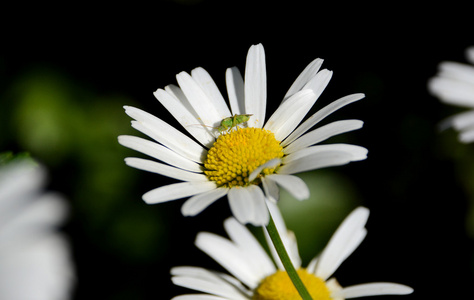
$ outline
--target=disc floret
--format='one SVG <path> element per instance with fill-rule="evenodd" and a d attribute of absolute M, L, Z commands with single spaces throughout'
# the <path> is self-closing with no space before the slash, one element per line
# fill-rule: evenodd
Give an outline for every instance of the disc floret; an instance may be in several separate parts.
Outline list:
<path fill-rule="evenodd" d="M 277 272 L 263 279 L 261 283 L 254 292 L 252 300 L 300 300 L 301 298 L 285 270 L 278 270 Z M 331 300 L 330 292 L 324 280 L 306 271 L 306 269 L 301 268 L 296 271 L 307 288 L 310 295 L 313 300 Z"/>
<path fill-rule="evenodd" d="M 208 152 L 204 165 L 204 172 L 211 181 L 215 181 L 218 186 L 228 187 L 241 186 L 247 186 L 250 184 L 259 184 L 261 176 L 272 174 L 279 167 L 263 169 L 259 176 L 250 183 L 248 177 L 255 169 L 271 159 L 279 158 L 283 158 L 283 149 L 279 141 L 276 140 L 272 132 L 258 128 L 238 128 L 225 134 L 221 134 Z"/>

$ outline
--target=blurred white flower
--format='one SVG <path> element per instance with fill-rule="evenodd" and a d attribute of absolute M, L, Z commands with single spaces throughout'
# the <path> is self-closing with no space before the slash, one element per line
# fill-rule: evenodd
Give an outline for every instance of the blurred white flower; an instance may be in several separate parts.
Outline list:
<path fill-rule="evenodd" d="M 293 174 L 326 167 L 337 166 L 365 159 L 368 150 L 359 146 L 344 144 L 316 145 L 332 136 L 361 128 L 363 123 L 359 120 L 346 120 L 338 121 L 310 130 L 324 118 L 340 108 L 363 98 L 364 94 L 353 94 L 339 99 L 324 107 L 302 122 L 330 81 L 333 73 L 326 69 L 320 70 L 323 60 L 317 59 L 310 63 L 292 85 L 275 112 L 266 121 L 267 92 L 265 55 L 263 45 L 251 46 L 248 53 L 244 78 L 236 67 L 227 69 L 226 79 L 229 107 L 211 76 L 202 68 L 195 68 L 191 73 L 181 72 L 176 76 L 179 86 L 170 85 L 153 93 L 160 102 L 194 139 L 156 117 L 137 108 L 126 106 L 124 111 L 134 119 L 131 126 L 159 143 L 132 136 L 119 136 L 119 142 L 123 145 L 143 153 L 165 163 L 134 157 L 126 158 L 126 164 L 133 167 L 177 179 L 183 182 L 162 186 L 143 194 L 144 202 L 154 204 L 189 197 L 182 207 L 182 213 L 187 216 L 195 216 L 219 198 L 227 195 L 233 215 L 242 223 L 251 223 L 258 226 L 268 224 L 269 217 L 266 205 L 267 200 L 278 200 L 279 185 L 299 200 L 309 198 L 309 190 L 305 183 Z M 224 119 L 230 121 L 228 130 L 218 129 Z M 246 116 L 249 120 L 232 122 L 232 116 Z"/>
<path fill-rule="evenodd" d="M 57 194 L 43 191 L 45 182 L 46 173 L 43 167 L 35 165 L 30 162 L 12 162 L 0 168 L 0 300 L 60 300 L 69 299 L 74 280 L 74 272 L 67 241 L 57 230 L 57 226 L 63 222 L 66 216 L 67 210 L 64 200 Z"/>
<path fill-rule="evenodd" d="M 459 132 L 459 140 L 464 143 L 469 143 L 474 141 L 474 65 L 463 64 L 456 62 L 450 62 L 446 61 L 439 64 L 439 71 L 437 75 L 429 80 L 428 85 L 429 91 L 443 102 L 447 104 L 469 108 L 470 110 L 455 115 L 449 118 L 442 123 L 441 127 L 444 128 L 452 127 Z M 474 47 L 471 47 L 466 50 L 466 57 L 471 64 L 474 64 Z"/>
<path fill-rule="evenodd" d="M 232 276 L 202 268 L 185 266 L 172 268 L 171 272 L 173 284 L 196 290 L 207 294 L 194 294 L 177 296 L 172 300 L 189 300 L 194 299 L 213 300 L 248 300 L 295 300 L 301 298 L 284 270 L 280 260 L 271 243 L 268 243 L 276 266 L 259 243 L 246 227 L 231 217 L 225 221 L 224 226 L 231 240 L 211 233 L 202 232 L 198 234 L 195 245 L 224 267 Z M 412 293 L 413 289 L 407 286 L 395 283 L 381 282 L 360 284 L 342 288 L 332 275 L 345 259 L 349 257 L 364 239 L 366 235 L 365 225 L 369 215 L 369 210 L 362 207 L 355 209 L 343 222 L 334 234 L 321 254 L 312 260 L 306 268 L 302 268 L 295 237 L 291 232 L 287 230 L 278 209 L 272 203 L 269 207 L 279 232 L 282 233 L 282 240 L 299 275 L 313 299 L 324 300 L 338 300 L 377 295 L 403 295 Z"/>

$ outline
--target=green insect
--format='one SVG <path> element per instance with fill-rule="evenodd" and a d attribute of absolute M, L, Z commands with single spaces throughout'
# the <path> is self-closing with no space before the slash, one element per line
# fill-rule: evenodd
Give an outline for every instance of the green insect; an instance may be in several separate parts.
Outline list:
<path fill-rule="evenodd" d="M 225 131 L 230 132 L 232 128 L 233 128 L 248 121 L 252 115 L 253 114 L 245 114 L 239 115 L 235 114 L 234 116 L 225 118 L 221 121 L 221 125 L 217 127 L 217 130 L 221 133 Z"/>

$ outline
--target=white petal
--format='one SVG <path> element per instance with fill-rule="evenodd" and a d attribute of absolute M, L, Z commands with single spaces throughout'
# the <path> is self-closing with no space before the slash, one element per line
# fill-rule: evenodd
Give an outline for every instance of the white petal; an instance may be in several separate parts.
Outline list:
<path fill-rule="evenodd" d="M 461 130 L 474 126 L 474 110 L 470 110 L 465 112 L 457 114 L 451 117 L 447 120 L 444 122 L 448 123 L 449 121 L 450 126 L 451 126 L 457 130 Z"/>
<path fill-rule="evenodd" d="M 224 224 L 226 231 L 231 239 L 241 250 L 246 257 L 246 259 L 254 268 L 254 272 L 259 278 L 264 278 L 272 274 L 276 271 L 274 264 L 263 248 L 257 240 L 246 227 L 233 218 L 230 218 L 226 220 Z"/>
<path fill-rule="evenodd" d="M 223 281 L 227 284 L 232 285 L 235 289 L 239 290 L 241 295 L 251 295 L 251 291 L 248 290 L 239 280 L 234 277 L 227 274 L 208 270 L 203 268 L 197 267 L 181 266 L 183 267 L 175 267 L 171 269 L 171 274 L 178 276 L 191 276 L 205 279 L 210 281 L 219 283 Z"/>
<path fill-rule="evenodd" d="M 266 226 L 269 221 L 269 214 L 264 194 L 261 188 L 256 186 L 251 186 L 246 188 L 250 191 L 250 196 L 253 200 L 253 218 L 248 221 L 251 224 L 255 226 Z"/>
<path fill-rule="evenodd" d="M 297 78 L 290 88 L 286 94 L 284 98 L 285 99 L 284 101 L 297 92 L 303 89 L 303 85 L 304 87 L 310 80 L 312 78 L 317 74 L 323 62 L 323 60 L 319 58 L 317 58 L 311 62 L 303 71 Z"/>
<path fill-rule="evenodd" d="M 216 108 L 213 100 L 208 97 L 198 84 L 190 75 L 185 72 L 180 72 L 176 77 L 179 85 L 191 105 L 201 120 L 203 124 L 214 127 L 217 126 L 222 119 L 229 116 L 222 116 Z"/>
<path fill-rule="evenodd" d="M 299 137 L 327 116 L 339 109 L 351 103 L 359 100 L 364 98 L 364 94 L 353 94 L 341 98 L 333 102 L 321 109 L 311 116 L 304 122 L 289 136 L 282 142 L 282 147 L 287 145 Z"/>
<path fill-rule="evenodd" d="M 35 181 L 29 184 L 17 176 L 22 173 L 14 174 L 13 170 L 9 170 L 0 175 L 12 175 L 11 178 L 4 177 L 0 179 L 0 184 L 4 191 L 0 190 L 0 222 L 0 242 L 4 241 L 8 241 L 16 236 L 36 227 L 29 224 L 29 217 L 25 219 L 22 215 L 30 216 L 39 215 L 34 217 L 36 219 L 48 218 L 48 212 L 41 209 L 38 210 L 33 207 L 42 204 L 37 204 L 39 198 L 41 197 L 40 192 L 41 186 L 37 186 L 44 178 L 33 178 L 38 175 L 43 176 L 38 173 L 30 172 L 31 170 L 22 169 L 27 173 L 22 174 L 23 179 Z M 65 211 L 61 213 L 61 209 L 52 208 L 52 212 L 56 211 L 61 214 L 57 217 L 63 217 Z M 18 185 L 8 179 L 18 179 L 20 184 Z M 1 169 L 7 169 L 11 166 L 7 165 Z M 27 191 L 22 191 L 22 187 L 26 187 Z M 50 217 L 55 217 L 56 213 L 53 213 Z M 5 184 L 11 184 L 9 187 Z"/>
<path fill-rule="evenodd" d="M 228 94 L 232 115 L 239 114 L 245 114 L 245 100 L 244 81 L 240 72 L 236 67 L 226 69 L 226 83 Z"/>
<path fill-rule="evenodd" d="M 26 205 L 33 201 L 46 183 L 46 170 L 41 166 L 35 166 L 32 164 L 24 162 L 17 162 L 8 164 L 0 169 L 0 220 L 4 220 L 11 215 L 13 210 Z"/>
<path fill-rule="evenodd" d="M 247 187 L 239 187 L 231 188 L 228 194 L 230 208 L 233 214 L 242 224 L 249 223 L 258 226 L 267 225 L 269 220 L 268 210 L 265 203 L 265 198 L 262 190 L 258 187 L 254 185 L 251 185 Z"/>
<path fill-rule="evenodd" d="M 181 208 L 181 211 L 184 216 L 195 216 L 201 212 L 210 205 L 220 198 L 226 195 L 229 189 L 226 188 L 219 188 L 212 190 L 196 195 L 192 197 L 185 202 Z"/>
<path fill-rule="evenodd" d="M 155 173 L 172 178 L 184 181 L 200 181 L 204 182 L 209 180 L 204 174 L 191 172 L 164 164 L 158 162 L 145 159 L 132 157 L 127 157 L 129 158 L 125 158 L 125 163 L 129 166 L 146 171 Z"/>
<path fill-rule="evenodd" d="M 309 89 L 313 91 L 313 92 L 316 96 L 316 98 L 320 98 L 319 97 L 327 86 L 329 82 L 332 77 L 333 72 L 326 69 L 324 69 L 316 74 L 303 88 L 304 89 Z"/>
<path fill-rule="evenodd" d="M 456 114 L 442 121 L 439 125 L 440 130 L 444 130 L 448 128 L 452 127 L 460 132 L 458 138 L 460 142 L 465 143 L 469 143 L 474 141 L 474 110 L 470 110 L 468 111 Z"/>
<path fill-rule="evenodd" d="M 283 218 L 280 211 L 275 203 L 267 203 L 268 207 L 276 227 L 290 259 L 294 267 L 297 269 L 301 267 L 301 260 L 298 249 L 296 238 L 293 232 L 288 230 L 286 226 Z M 267 230 L 265 230 L 265 237 L 269 248 L 271 252 L 275 262 L 279 266 L 277 267 L 283 271 L 284 267 L 274 246 L 268 234 Z"/>
<path fill-rule="evenodd" d="M 310 89 L 319 97 L 322 93 L 328 84 L 330 80 L 332 77 L 333 72 L 329 70 L 325 69 L 324 69 L 319 72 L 304 85 L 302 89 Z"/>
<path fill-rule="evenodd" d="M 317 256 L 313 258 L 308 265 L 306 269 L 309 273 L 313 273 L 314 274 L 316 269 L 318 258 L 318 256 Z"/>
<path fill-rule="evenodd" d="M 136 122 L 132 122 L 132 127 L 149 136 L 175 152 L 187 158 L 196 162 L 201 162 L 205 156 L 206 152 L 204 148 L 178 130 L 156 117 L 139 109 L 125 105 L 125 111 L 128 115 L 136 120 Z"/>
<path fill-rule="evenodd" d="M 323 168 L 337 166 L 346 164 L 351 161 L 351 155 L 347 153 L 343 152 L 325 152 L 320 154 L 317 156 L 312 156 L 305 159 L 298 160 L 292 161 L 286 164 L 279 169 L 279 174 L 295 174 L 307 171 L 310 171 Z"/>
<path fill-rule="evenodd" d="M 161 145 L 145 139 L 133 136 L 123 136 L 118 136 L 119 143 L 124 146 L 140 152 L 162 161 L 173 166 L 189 171 L 203 173 L 200 165 L 192 161 Z"/>
<path fill-rule="evenodd" d="M 369 214 L 369 209 L 362 207 L 358 207 L 347 217 L 345 219 L 333 235 L 318 259 L 314 274 L 326 281 L 336 270 L 340 265 L 357 247 L 362 241 L 366 234 L 366 231 L 364 227 L 367 221 Z"/>
<path fill-rule="evenodd" d="M 474 107 L 474 84 L 469 84 L 465 82 L 454 79 L 443 77 L 436 77 L 431 79 L 428 83 L 428 87 L 431 93 L 438 97 L 442 102 L 453 105 L 470 107 Z"/>
<path fill-rule="evenodd" d="M 1 299 L 9 299 L 16 300 L 29 299 L 46 300 L 71 299 L 71 289 L 74 282 L 73 264 L 70 257 L 69 248 L 65 238 L 59 234 L 52 233 L 37 236 L 18 246 L 18 240 L 14 239 L 9 240 L 8 246 L 17 245 L 16 251 L 1 252 L 8 257 L 3 257 L 0 272 L 0 283 Z M 8 250 L 2 247 L 3 251 Z"/>
<path fill-rule="evenodd" d="M 228 272 L 234 276 L 247 286 L 252 289 L 258 286 L 258 285 L 262 279 L 255 271 L 255 266 L 250 263 L 247 259 L 247 255 L 232 242 L 218 235 L 206 232 L 200 232 L 197 236 L 195 243 L 197 247 L 208 255 L 225 268 Z"/>
<path fill-rule="evenodd" d="M 279 208 L 277 204 L 276 203 L 272 203 L 267 205 L 272 217 L 276 227 L 278 231 L 282 233 L 282 236 L 286 236 L 288 230 L 286 226 L 286 224 Z"/>
<path fill-rule="evenodd" d="M 326 167 L 343 165 L 352 161 L 356 161 L 365 159 L 367 155 L 367 149 L 359 146 L 343 144 L 331 144 L 329 145 L 321 145 L 309 147 L 291 154 L 283 158 L 283 165 L 279 167 L 278 172 L 280 174 L 292 174 Z"/>
<path fill-rule="evenodd" d="M 352 155 L 348 153 L 344 152 L 326 151 L 328 152 L 322 152 L 317 155 L 309 156 L 304 159 L 294 160 L 281 166 L 278 171 L 279 174 L 294 174 L 307 171 L 314 170 L 327 167 L 343 165 L 349 163 L 351 160 Z"/>
<path fill-rule="evenodd" d="M 12 241 L 19 240 L 28 240 L 35 239 L 45 232 L 52 230 L 66 218 L 68 211 L 64 200 L 59 195 L 52 193 L 48 193 L 43 195 L 38 195 L 30 200 L 33 200 L 27 205 L 23 205 L 7 212 L 3 212 L 0 222 L 0 244 L 3 248 Z"/>
<path fill-rule="evenodd" d="M 214 107 L 217 111 L 221 118 L 223 119 L 232 115 L 223 97 L 214 81 L 207 71 L 200 67 L 193 69 L 191 73 L 192 77 L 205 93 L 211 101 Z"/>
<path fill-rule="evenodd" d="M 199 267 L 189 266 L 180 266 L 176 267 L 172 267 L 169 273 L 173 276 L 186 276 L 195 277 L 208 278 L 209 281 L 215 282 L 219 282 L 220 278 L 217 276 L 215 276 L 217 272 L 214 273 L 207 269 Z"/>
<path fill-rule="evenodd" d="M 65 238 L 56 232 L 57 226 L 63 222 L 67 214 L 67 208 L 65 200 L 58 194 L 44 191 L 47 173 L 44 167 L 27 160 L 19 160 L 0 167 L 0 288 L 0 299 L 32 299 L 45 300 L 70 298 L 71 287 L 74 282 L 73 262 L 70 258 L 69 246 Z"/>
<path fill-rule="evenodd" d="M 474 67 L 466 64 L 454 62 L 443 62 L 439 64 L 439 72 L 438 77 L 454 79 L 458 81 L 465 82 L 469 84 L 474 84 Z"/>
<path fill-rule="evenodd" d="M 336 294 L 331 296 L 341 296 L 346 299 L 361 297 L 369 296 L 386 295 L 405 295 L 410 294 L 414 291 L 412 288 L 405 285 L 394 283 L 386 283 L 382 282 L 378 283 L 372 283 L 362 284 L 346 287 Z"/>
<path fill-rule="evenodd" d="M 287 137 L 298 125 L 306 115 L 313 105 L 317 98 L 315 94 L 310 89 L 304 90 L 297 93 L 281 104 L 265 124 L 264 129 L 268 130 L 274 133 L 276 140 L 280 141 Z"/>
<path fill-rule="evenodd" d="M 288 163 L 294 160 L 302 159 L 309 156 L 318 155 L 318 153 L 326 152 L 330 151 L 339 152 L 345 152 L 351 155 L 351 160 L 361 160 L 366 158 L 368 151 L 366 148 L 360 146 L 348 144 L 339 143 L 339 144 L 318 145 L 305 148 L 290 154 L 286 156 L 282 159 L 283 163 Z"/>
<path fill-rule="evenodd" d="M 207 147 L 209 147 L 214 143 L 215 139 L 214 135 L 212 133 L 213 129 L 204 125 L 198 117 L 196 113 L 187 100 L 184 94 L 177 86 L 170 85 L 165 88 L 165 90 L 159 89 L 153 94 L 159 101 L 173 116 L 182 126 L 186 130 L 202 144 Z"/>
<path fill-rule="evenodd" d="M 245 72 L 245 114 L 252 114 L 252 115 L 247 123 L 249 127 L 253 127 L 262 128 L 265 119 L 266 105 L 266 76 L 265 55 L 263 46 L 259 43 L 258 45 L 254 45 L 250 48 L 247 56 Z"/>
<path fill-rule="evenodd" d="M 261 178 L 262 182 L 263 189 L 266 197 L 268 200 L 274 203 L 279 200 L 279 189 L 276 183 L 277 182 L 275 182 L 271 180 L 267 180 L 265 176 Z"/>
<path fill-rule="evenodd" d="M 308 188 L 305 182 L 300 178 L 293 175 L 272 174 L 264 177 L 271 181 L 275 181 L 278 185 L 282 187 L 286 190 L 298 200 L 303 200 L 309 198 L 310 193 Z"/>
<path fill-rule="evenodd" d="M 288 154 L 295 152 L 312 145 L 316 144 L 336 135 L 361 128 L 363 126 L 363 122 L 359 120 L 344 120 L 342 121 L 336 121 L 311 131 L 303 135 L 287 146 L 284 151 Z"/>
<path fill-rule="evenodd" d="M 244 300 L 248 299 L 235 287 L 219 276 L 220 274 L 216 272 L 211 272 L 201 268 L 185 267 L 186 271 L 182 267 L 177 273 L 182 275 L 173 274 L 172 282 L 176 285 L 219 296 L 223 296 L 227 299 Z"/>
<path fill-rule="evenodd" d="M 224 273 L 212 271 L 199 267 L 182 266 L 180 267 L 173 267 L 170 272 L 172 276 L 186 276 L 200 278 L 205 279 L 209 281 L 219 283 L 223 281 L 228 284 L 229 283 L 235 288 L 241 291 L 245 294 L 249 294 L 251 292 L 246 288 L 244 287 L 240 281 L 233 277 Z"/>
<path fill-rule="evenodd" d="M 272 159 L 257 167 L 249 176 L 249 182 L 252 182 L 264 169 L 269 168 L 274 168 L 278 166 L 281 162 L 281 159 L 277 158 L 273 159 Z"/>
<path fill-rule="evenodd" d="M 143 200 L 148 204 L 154 204 L 174 200 L 195 195 L 212 190 L 217 188 L 214 182 L 206 181 L 208 182 L 185 182 L 167 185 L 152 190 L 148 192 L 143 195 Z"/>
<path fill-rule="evenodd" d="M 459 140 L 463 143 L 470 143 L 474 141 L 474 128 L 471 128 L 464 131 L 459 134 Z"/>

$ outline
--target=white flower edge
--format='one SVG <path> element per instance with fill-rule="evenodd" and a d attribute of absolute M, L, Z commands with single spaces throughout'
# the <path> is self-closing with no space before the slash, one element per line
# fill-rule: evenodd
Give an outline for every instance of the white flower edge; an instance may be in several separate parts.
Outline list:
<path fill-rule="evenodd" d="M 230 292 L 225 292 L 221 289 L 217 295 L 226 299 L 251 299 L 252 290 L 256 288 L 261 280 L 274 273 L 275 267 L 255 238 L 248 229 L 233 218 L 229 218 L 224 224 L 230 240 L 212 233 L 199 233 L 195 245 L 215 260 L 220 264 L 241 283 L 250 288 L 250 291 L 243 288 L 235 289 Z M 369 213 L 368 208 L 360 207 L 354 210 L 340 225 L 319 257 L 312 260 L 306 270 L 327 281 L 327 285 L 331 292 L 334 299 L 346 299 L 366 296 L 383 295 L 405 295 L 413 292 L 412 288 L 398 283 L 382 282 L 359 284 L 342 288 L 336 283 L 335 279 L 330 277 L 347 257 L 360 245 L 366 234 L 365 226 Z M 301 261 L 297 248 L 296 240 L 292 232 L 287 230 L 277 208 L 270 203 L 270 210 L 292 261 L 296 269 L 300 267 Z M 176 267 L 171 270 L 172 275 L 180 274 L 180 286 L 188 287 L 201 292 L 209 292 L 208 283 L 201 285 L 196 283 L 196 279 L 209 280 L 208 276 L 199 275 L 197 271 L 204 269 L 192 267 Z M 281 263 L 274 249 L 270 246 L 271 252 L 278 268 L 282 269 Z M 195 271 L 186 272 L 184 268 L 190 268 Z M 183 295 L 173 299 L 185 299 Z M 211 295 L 202 295 L 206 297 L 216 297 Z M 246 247 L 247 244 L 252 246 Z"/>
<path fill-rule="evenodd" d="M 463 107 L 472 108 L 467 112 L 457 114 L 446 119 L 440 124 L 440 129 L 446 129 L 452 127 L 459 132 L 458 138 L 461 143 L 469 143 L 474 142 L 474 118 L 473 114 L 474 102 L 474 66 L 456 62 L 444 61 L 439 64 L 438 70 L 438 74 L 428 81 L 428 89 L 431 94 L 439 99 L 442 103 Z M 466 59 L 474 65 L 474 47 L 469 47 L 466 51 Z"/>
<path fill-rule="evenodd" d="M 217 191 L 211 190 L 221 188 L 208 183 L 202 171 L 202 166 L 208 148 L 212 145 L 216 132 L 213 128 L 224 118 L 229 116 L 229 109 L 211 76 L 203 69 L 199 67 L 188 73 L 182 72 L 177 75 L 178 86 L 170 85 L 158 90 L 154 93 L 157 99 L 190 134 L 192 138 L 156 117 L 137 108 L 125 106 L 126 113 L 133 118 L 132 127 L 155 140 L 155 142 L 129 136 L 119 136 L 119 143 L 160 161 L 129 157 L 125 159 L 126 164 L 132 167 L 173 178 L 185 182 L 157 188 L 144 194 L 143 198 L 146 203 L 151 204 L 174 200 L 191 196 L 188 203 L 183 206 L 182 210 L 185 215 L 195 215 L 213 203 L 218 195 L 232 193 L 229 200 L 232 210 L 241 222 L 249 222 L 257 226 L 266 224 L 268 216 L 259 191 L 239 191 L 243 188 L 234 188 Z M 302 122 L 306 115 L 327 86 L 332 76 L 332 71 L 321 69 L 322 59 L 316 59 L 298 76 L 278 108 L 265 123 L 266 87 L 265 54 L 262 44 L 251 46 L 247 58 L 244 81 L 237 67 L 229 68 L 226 72 L 226 82 L 231 114 L 251 113 L 253 118 L 248 121 L 248 126 L 270 129 L 281 142 L 285 156 L 282 160 L 283 164 L 276 172 L 294 183 L 295 179 L 289 175 L 315 169 L 343 165 L 353 161 L 364 160 L 367 156 L 367 149 L 358 146 L 344 145 L 335 145 L 331 148 L 316 144 L 337 134 L 361 128 L 363 123 L 358 120 L 348 120 L 337 122 L 309 131 L 315 125 L 333 112 L 349 104 L 364 98 L 364 94 L 354 94 L 343 97 L 324 107 Z M 278 194 L 276 181 L 262 177 L 262 184 L 265 196 L 270 201 L 276 201 Z M 240 205 L 234 200 L 250 192 L 257 197 L 250 207 L 263 210 L 256 213 L 247 206 Z M 299 191 L 287 184 L 278 184 L 286 189 L 299 200 L 307 198 L 306 188 Z M 252 172 L 251 178 L 258 176 L 260 172 Z"/>
<path fill-rule="evenodd" d="M 70 246 L 65 236 L 58 232 L 57 228 L 65 219 L 67 215 L 67 207 L 63 198 L 59 194 L 43 191 L 46 179 L 46 172 L 45 168 L 30 161 L 13 162 L 0 168 L 0 288 L 2 299 L 27 299 L 50 300 L 63 300 L 69 298 L 75 281 L 74 268 L 70 253 Z"/>

